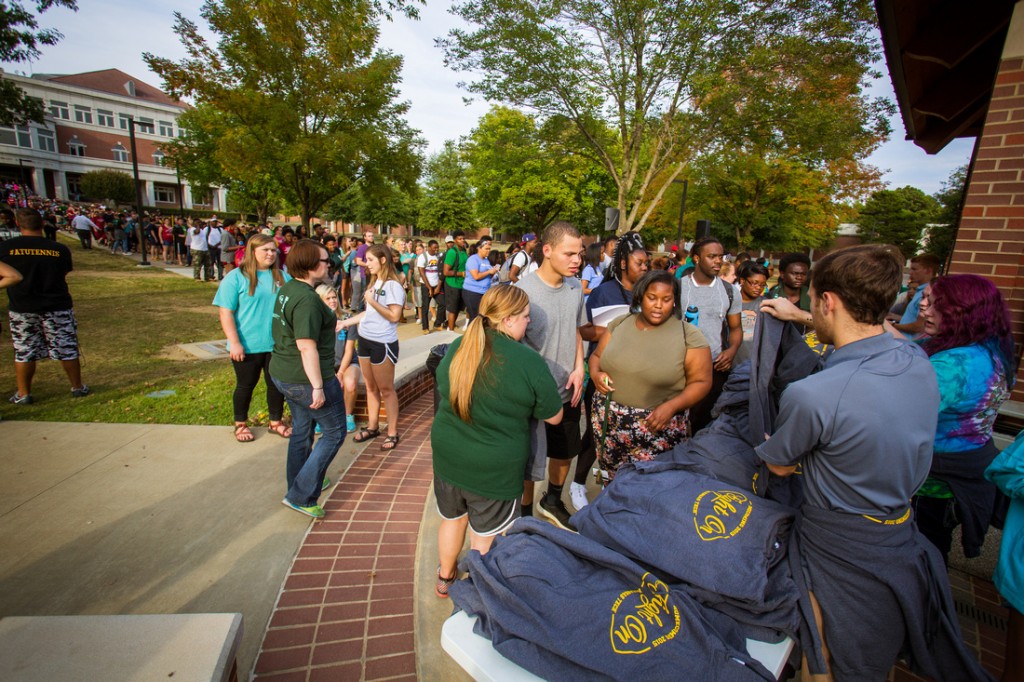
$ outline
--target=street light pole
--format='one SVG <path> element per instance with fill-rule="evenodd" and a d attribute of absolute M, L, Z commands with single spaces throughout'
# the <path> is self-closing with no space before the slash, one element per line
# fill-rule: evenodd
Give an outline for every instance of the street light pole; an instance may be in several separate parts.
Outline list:
<path fill-rule="evenodd" d="M 687 199 L 688 183 L 688 179 L 682 180 L 683 188 L 678 222 L 677 239 L 677 245 L 679 249 L 683 249 L 683 236 L 682 232 L 683 228 L 683 220 Z M 679 182 L 678 180 L 674 180 L 673 183 Z"/>
<path fill-rule="evenodd" d="M 135 131 L 135 124 L 134 117 L 130 115 L 128 117 L 133 176 L 136 192 L 137 230 L 141 256 L 140 266 L 149 266 L 148 253 L 148 245 L 146 242 L 142 224 L 143 218 L 143 208 L 142 189 L 139 176 Z"/>

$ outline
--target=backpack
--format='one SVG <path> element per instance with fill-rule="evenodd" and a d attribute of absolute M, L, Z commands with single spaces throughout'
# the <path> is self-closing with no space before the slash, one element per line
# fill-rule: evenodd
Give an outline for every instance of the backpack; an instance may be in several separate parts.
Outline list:
<path fill-rule="evenodd" d="M 510 282 L 510 270 L 513 258 L 508 258 L 502 265 L 499 271 L 498 276 L 498 282 L 501 283 L 506 283 L 506 284 Z"/>
<path fill-rule="evenodd" d="M 725 288 L 728 298 L 728 304 L 725 318 L 723 319 L 721 337 L 722 335 L 722 342 L 721 344 L 722 350 L 726 350 L 729 346 L 729 341 L 730 331 L 728 321 L 728 311 L 732 307 L 734 300 L 734 286 L 719 278 L 719 280 Z"/>

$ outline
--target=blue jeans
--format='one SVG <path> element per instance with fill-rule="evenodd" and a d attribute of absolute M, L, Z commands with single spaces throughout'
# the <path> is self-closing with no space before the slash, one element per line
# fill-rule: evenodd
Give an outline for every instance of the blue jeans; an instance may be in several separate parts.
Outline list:
<path fill-rule="evenodd" d="M 286 470 L 287 501 L 299 506 L 311 506 L 317 504 L 326 471 L 338 452 L 346 436 L 346 422 L 343 390 L 337 380 L 331 377 L 324 381 L 324 405 L 316 410 L 309 407 L 312 402 L 312 386 L 307 383 L 290 383 L 272 379 L 287 401 L 292 415 L 292 434 L 289 440 Z M 322 434 L 314 445 L 314 420 L 321 426 Z"/>

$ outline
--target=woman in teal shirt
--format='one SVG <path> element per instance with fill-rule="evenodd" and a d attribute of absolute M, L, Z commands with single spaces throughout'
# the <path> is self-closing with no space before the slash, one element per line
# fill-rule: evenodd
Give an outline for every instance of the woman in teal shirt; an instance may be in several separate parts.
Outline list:
<path fill-rule="evenodd" d="M 221 326 L 228 340 L 228 348 L 236 376 L 236 384 L 233 395 L 234 435 L 238 442 L 251 442 L 255 438 L 248 425 L 248 414 L 253 394 L 263 372 L 270 423 L 269 431 L 285 438 L 291 436 L 291 429 L 282 421 L 284 398 L 270 378 L 269 367 L 273 342 L 271 331 L 273 309 L 277 291 L 289 278 L 278 267 L 278 251 L 274 237 L 258 234 L 247 241 L 241 266 L 227 273 L 218 288 L 212 304 L 218 307 Z"/>

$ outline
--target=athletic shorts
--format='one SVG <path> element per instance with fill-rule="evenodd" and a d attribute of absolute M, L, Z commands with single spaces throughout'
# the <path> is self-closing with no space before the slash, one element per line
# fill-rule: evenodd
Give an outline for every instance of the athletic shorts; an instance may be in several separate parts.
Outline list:
<path fill-rule="evenodd" d="M 468 522 L 472 531 L 478 536 L 493 536 L 503 532 L 520 516 L 519 499 L 507 500 L 493 500 L 462 489 L 434 476 L 434 490 L 438 512 L 445 520 L 457 520 L 469 514 Z"/>
<path fill-rule="evenodd" d="M 359 358 L 368 358 L 373 365 L 379 365 L 389 359 L 393 364 L 397 364 L 399 353 L 399 346 L 398 341 L 388 343 L 373 341 L 360 337 L 357 343 L 357 353 Z"/>
<path fill-rule="evenodd" d="M 23 313 L 9 312 L 11 334 L 13 342 L 15 362 L 30 362 L 47 359 L 62 360 L 74 360 L 79 358 L 79 349 L 76 318 L 72 309 L 43 313 Z"/>
<path fill-rule="evenodd" d="M 579 403 L 575 407 L 568 403 L 563 403 L 563 419 L 558 425 L 545 424 L 547 451 L 547 458 L 561 460 L 567 460 L 577 456 L 581 448 L 581 431 L 580 426 L 581 408 Z"/>
<path fill-rule="evenodd" d="M 457 317 L 460 312 L 465 309 L 462 288 L 452 287 L 446 283 L 444 286 L 445 302 L 445 306 L 447 314 L 453 314 Z"/>

